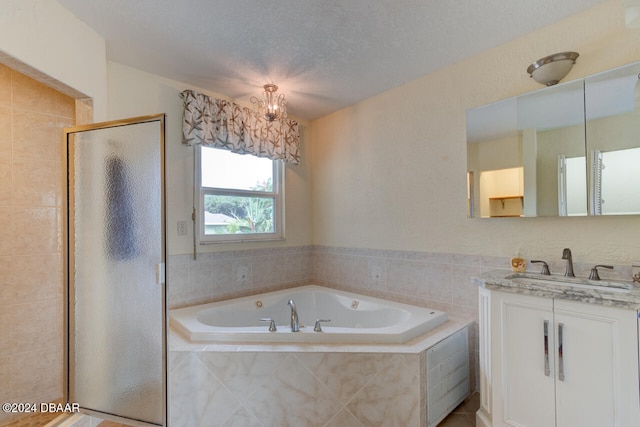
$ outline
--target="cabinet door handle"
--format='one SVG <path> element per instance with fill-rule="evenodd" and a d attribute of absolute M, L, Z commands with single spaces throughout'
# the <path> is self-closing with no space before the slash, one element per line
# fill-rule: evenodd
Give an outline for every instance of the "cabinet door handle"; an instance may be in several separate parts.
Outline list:
<path fill-rule="evenodd" d="M 563 351 L 563 344 L 564 324 L 559 322 L 558 327 L 558 361 L 559 365 L 558 372 L 558 377 L 561 382 L 565 380 L 564 368 Z"/>
<path fill-rule="evenodd" d="M 544 320 L 544 324 L 543 328 L 544 334 L 544 372 L 545 376 L 549 376 L 550 374 L 549 355 L 549 348 L 548 344 L 549 334 L 549 322 L 548 320 Z"/>

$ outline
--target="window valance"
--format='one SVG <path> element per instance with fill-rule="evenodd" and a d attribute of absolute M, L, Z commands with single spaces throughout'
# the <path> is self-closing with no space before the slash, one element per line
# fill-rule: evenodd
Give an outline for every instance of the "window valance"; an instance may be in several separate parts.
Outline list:
<path fill-rule="evenodd" d="M 183 143 L 188 145 L 201 144 L 213 147 L 226 149 L 236 153 L 249 154 L 274 160 L 283 160 L 288 163 L 299 164 L 300 160 L 299 141 L 299 126 L 297 121 L 287 119 L 277 120 L 271 122 L 260 116 L 253 110 L 223 99 L 212 98 L 206 95 L 189 90 L 185 90 L 180 95 L 184 102 L 183 127 Z"/>

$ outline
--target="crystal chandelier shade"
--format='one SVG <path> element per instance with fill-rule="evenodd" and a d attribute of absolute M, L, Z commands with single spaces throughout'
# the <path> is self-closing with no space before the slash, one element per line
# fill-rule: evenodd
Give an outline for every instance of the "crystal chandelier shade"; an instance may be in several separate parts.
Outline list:
<path fill-rule="evenodd" d="M 271 83 L 263 85 L 264 89 L 261 100 L 253 95 L 250 99 L 253 104 L 256 105 L 258 113 L 266 118 L 270 122 L 280 118 L 287 118 L 287 113 L 286 109 L 287 105 L 287 101 L 284 94 L 276 94 L 278 87 L 277 85 Z"/>

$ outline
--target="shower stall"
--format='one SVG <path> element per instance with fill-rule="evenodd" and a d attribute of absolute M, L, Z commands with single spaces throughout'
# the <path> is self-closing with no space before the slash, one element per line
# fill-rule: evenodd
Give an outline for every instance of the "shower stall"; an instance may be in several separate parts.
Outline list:
<path fill-rule="evenodd" d="M 67 157 L 67 214 L 65 220 L 66 241 L 67 311 L 67 398 L 69 403 L 78 403 L 83 412 L 132 425 L 167 425 L 166 394 L 166 299 L 164 269 L 166 256 L 165 225 L 164 136 L 165 119 L 163 114 L 65 129 Z"/>

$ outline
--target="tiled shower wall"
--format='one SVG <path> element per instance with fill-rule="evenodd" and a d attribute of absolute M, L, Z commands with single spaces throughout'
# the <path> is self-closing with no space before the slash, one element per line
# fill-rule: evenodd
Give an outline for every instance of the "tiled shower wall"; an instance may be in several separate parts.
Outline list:
<path fill-rule="evenodd" d="M 63 374 L 63 284 L 61 267 L 62 263 L 63 151 L 63 128 L 74 125 L 75 100 L 0 63 L 0 402 L 48 402 L 62 398 Z M 0 413 L 0 424 L 14 418 L 13 414 Z"/>

